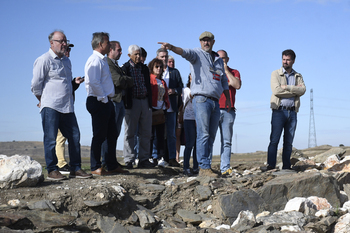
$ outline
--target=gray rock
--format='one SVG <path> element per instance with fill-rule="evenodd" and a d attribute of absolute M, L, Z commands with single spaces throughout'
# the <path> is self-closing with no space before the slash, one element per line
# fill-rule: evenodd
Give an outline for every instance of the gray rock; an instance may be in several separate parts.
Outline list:
<path fill-rule="evenodd" d="M 102 206 L 109 203 L 111 201 L 95 201 L 91 200 L 93 201 L 84 201 L 84 204 L 89 207 L 93 207 Z"/>
<path fill-rule="evenodd" d="M 315 156 L 315 158 L 313 160 L 317 163 L 322 163 L 326 161 L 329 156 L 334 155 L 334 154 L 339 156 L 340 157 L 346 152 L 343 148 L 337 147 L 336 148 L 332 148 L 329 150 L 325 152 Z"/>
<path fill-rule="evenodd" d="M 319 173 L 300 173 L 287 176 L 279 176 L 272 180 L 268 182 L 262 187 L 258 191 L 261 198 L 268 204 L 267 209 L 271 212 L 282 210 L 287 202 L 289 200 L 295 197 L 303 197 L 316 196 L 326 198 L 332 206 L 340 206 L 340 191 L 338 187 L 338 184 L 334 177 L 325 174 L 323 175 Z"/>
<path fill-rule="evenodd" d="M 178 209 L 177 212 L 178 215 L 182 218 L 184 222 L 186 222 L 190 223 L 194 225 L 198 225 L 202 222 L 202 218 L 193 211 L 186 210 L 182 209 Z"/>
<path fill-rule="evenodd" d="M 201 201 L 208 200 L 212 194 L 211 189 L 207 186 L 198 185 L 197 187 L 196 185 L 196 191 L 199 196 L 199 200 Z"/>
<path fill-rule="evenodd" d="M 237 231 L 245 231 L 249 229 L 253 228 L 256 223 L 256 221 L 253 212 L 249 211 L 241 211 L 238 216 L 234 223 L 232 224 L 231 228 Z"/>
<path fill-rule="evenodd" d="M 332 216 L 328 216 L 328 217 L 323 218 L 319 221 L 315 222 L 310 222 L 304 226 L 304 230 L 307 231 L 320 232 L 332 232 L 332 228 L 333 229 L 336 222 L 337 218 Z"/>
<path fill-rule="evenodd" d="M 148 229 L 152 226 L 156 224 L 156 221 L 154 217 L 154 214 L 149 211 L 143 210 L 137 210 L 135 212 L 138 217 L 140 224 L 140 226 L 144 229 Z"/>
<path fill-rule="evenodd" d="M 280 212 L 276 212 L 272 215 L 267 216 L 259 217 L 255 220 L 258 222 L 262 222 L 264 226 L 265 225 L 271 225 L 275 224 L 286 225 L 299 225 L 297 226 L 302 227 L 305 225 L 306 221 L 304 217 L 305 216 L 304 214 L 297 211 L 291 211 L 287 212 L 283 211 L 278 211 Z"/>
<path fill-rule="evenodd" d="M 28 208 L 34 210 L 34 209 L 43 210 L 50 210 L 54 212 L 57 212 L 56 209 L 52 203 L 48 200 L 43 200 L 41 201 L 40 201 L 28 203 Z"/>
<path fill-rule="evenodd" d="M 237 191 L 232 194 L 220 195 L 217 200 L 213 204 L 214 215 L 219 218 L 224 219 L 229 218 L 230 224 L 234 223 L 233 222 L 241 211 L 248 210 L 252 211 L 255 215 L 265 210 L 266 209 L 266 205 L 263 199 L 253 190 L 248 189 L 246 190 Z"/>
<path fill-rule="evenodd" d="M 133 233 L 150 233 L 150 230 L 146 230 L 141 228 L 142 227 L 132 226 L 126 226 L 126 230 L 127 228 L 128 232 Z"/>
<path fill-rule="evenodd" d="M 15 155 L 8 157 L 5 155 L 0 155 L 0 189 L 3 188 L 28 187 L 35 186 L 44 179 L 42 172 L 42 168 L 39 162 L 35 161 L 29 156 L 25 156 Z"/>
<path fill-rule="evenodd" d="M 116 232 L 121 233 L 129 233 L 129 231 L 122 226 L 122 225 L 117 222 L 116 223 L 116 218 L 114 217 L 100 216 L 98 219 L 97 224 L 98 228 L 104 233 L 112 233 Z"/>
<path fill-rule="evenodd" d="M 165 190 L 163 189 L 167 188 L 163 185 L 153 184 L 140 184 L 140 186 L 141 190 L 145 191 L 146 189 L 148 192 L 152 191 L 157 192 L 161 192 Z"/>
<path fill-rule="evenodd" d="M 15 230 L 5 227 L 0 229 L 0 233 L 34 233 L 34 231 L 30 230 Z"/>
<path fill-rule="evenodd" d="M 340 190 L 344 190 L 345 192 L 344 185 L 346 184 L 350 184 L 350 173 L 348 172 L 337 172 L 332 174 L 336 179 L 338 182 L 340 189 Z"/>
<path fill-rule="evenodd" d="M 181 220 L 181 219 L 175 217 L 171 217 L 167 219 L 166 223 L 168 223 L 165 225 L 169 225 L 174 228 L 185 228 L 187 227 L 186 223 Z"/>

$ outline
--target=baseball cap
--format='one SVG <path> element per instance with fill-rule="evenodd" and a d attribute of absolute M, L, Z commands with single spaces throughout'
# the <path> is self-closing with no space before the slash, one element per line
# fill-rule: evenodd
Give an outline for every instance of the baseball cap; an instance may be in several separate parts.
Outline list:
<path fill-rule="evenodd" d="M 210 32 L 206 31 L 204 32 L 200 35 L 199 40 L 201 40 L 206 37 L 210 38 L 212 41 L 214 39 L 214 35 Z"/>

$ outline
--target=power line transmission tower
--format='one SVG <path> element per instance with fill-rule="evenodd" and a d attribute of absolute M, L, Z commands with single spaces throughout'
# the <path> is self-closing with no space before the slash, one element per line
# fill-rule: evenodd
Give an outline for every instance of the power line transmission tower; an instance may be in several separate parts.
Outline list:
<path fill-rule="evenodd" d="M 308 148 L 312 147 L 316 147 L 317 146 L 316 137 L 315 121 L 314 119 L 313 102 L 313 89 L 311 89 L 310 92 L 310 112 L 309 129 L 308 147 Z"/>

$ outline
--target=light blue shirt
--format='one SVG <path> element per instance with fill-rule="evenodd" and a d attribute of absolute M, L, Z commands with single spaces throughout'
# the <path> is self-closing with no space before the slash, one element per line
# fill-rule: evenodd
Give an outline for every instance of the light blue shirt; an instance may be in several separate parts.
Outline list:
<path fill-rule="evenodd" d="M 97 97 L 97 100 L 107 104 L 108 101 L 108 97 L 113 97 L 115 94 L 114 84 L 113 83 L 107 60 L 107 58 L 100 53 L 94 50 L 92 55 L 88 59 L 85 66 L 85 87 L 87 91 L 87 96 L 92 96 Z"/>
<path fill-rule="evenodd" d="M 43 108 L 48 107 L 62 113 L 70 113 L 74 112 L 73 95 L 72 80 L 71 63 L 69 59 L 65 56 L 59 58 L 50 48 L 48 52 L 36 59 L 33 66 L 33 78 L 31 84 L 31 89 L 32 93 L 36 96 L 41 96 L 41 103 L 40 112 Z"/>
<path fill-rule="evenodd" d="M 287 85 L 295 85 L 295 71 L 293 70 L 288 74 L 283 67 L 283 71 L 287 81 Z M 293 97 L 289 97 L 291 98 L 282 98 L 281 101 L 280 106 L 289 107 L 293 107 L 294 105 L 295 98 Z"/>
<path fill-rule="evenodd" d="M 223 60 L 217 55 L 213 61 L 210 54 L 199 48 L 193 49 L 183 49 L 182 57 L 189 61 L 191 65 L 190 66 L 192 78 L 191 87 L 191 95 L 196 95 L 197 94 L 215 98 L 219 100 L 224 90 L 229 90 L 228 81 L 227 77 L 225 73 Z"/>

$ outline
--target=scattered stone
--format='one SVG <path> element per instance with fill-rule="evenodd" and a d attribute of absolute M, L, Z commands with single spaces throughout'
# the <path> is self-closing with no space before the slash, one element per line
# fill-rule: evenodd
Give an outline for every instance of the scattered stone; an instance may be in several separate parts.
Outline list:
<path fill-rule="evenodd" d="M 243 231 L 253 228 L 253 227 L 256 223 L 256 221 L 253 212 L 248 210 L 249 211 L 241 211 L 236 219 L 231 226 L 234 230 L 242 232 Z"/>
<path fill-rule="evenodd" d="M 104 233 L 110 233 L 114 232 L 123 233 L 129 233 L 129 231 L 116 221 L 116 218 L 114 217 L 100 216 L 98 219 L 97 224 L 98 228 Z"/>
<path fill-rule="evenodd" d="M 339 218 L 337 223 L 336 223 L 334 228 L 334 232 L 339 233 L 346 233 L 350 232 L 350 215 L 349 213 L 344 215 Z"/>
<path fill-rule="evenodd" d="M 199 200 L 202 201 L 208 200 L 212 194 L 211 189 L 207 186 L 198 185 L 197 187 L 196 185 L 196 191 L 199 196 Z"/>
<path fill-rule="evenodd" d="M 28 208 L 33 210 L 37 209 L 38 210 L 50 210 L 54 212 L 57 212 L 55 207 L 50 201 L 46 200 L 41 200 L 43 201 L 32 202 L 27 204 Z"/>
<path fill-rule="evenodd" d="M 193 225 L 198 225 L 202 222 L 202 218 L 193 211 L 183 210 L 185 209 L 179 209 L 178 211 L 177 209 L 177 214 L 182 218 L 184 222 L 187 222 Z"/>

